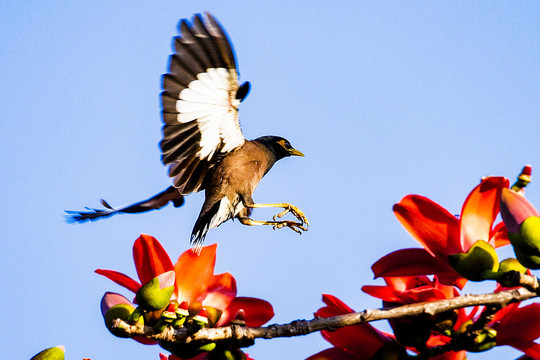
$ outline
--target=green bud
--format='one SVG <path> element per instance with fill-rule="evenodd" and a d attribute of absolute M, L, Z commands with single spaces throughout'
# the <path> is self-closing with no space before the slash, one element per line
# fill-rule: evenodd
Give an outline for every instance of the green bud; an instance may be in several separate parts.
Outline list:
<path fill-rule="evenodd" d="M 539 253 L 533 254 L 522 252 L 519 247 L 514 247 L 514 251 L 517 259 L 521 264 L 527 268 L 532 269 L 540 269 L 540 255 Z"/>
<path fill-rule="evenodd" d="M 458 313 L 455 309 L 441 313 L 437 314 L 433 316 L 434 326 L 437 330 L 441 332 L 445 332 L 452 331 L 455 324 L 458 318 Z"/>
<path fill-rule="evenodd" d="M 204 346 L 199 347 L 197 351 L 202 352 L 208 352 L 212 351 L 216 348 L 217 344 L 214 342 L 203 345 Z"/>
<path fill-rule="evenodd" d="M 113 306 L 107 312 L 104 316 L 105 323 L 107 328 L 112 334 L 116 336 L 125 338 L 130 337 L 124 333 L 121 329 L 113 327 L 113 321 L 116 319 L 121 319 L 127 322 L 129 322 L 131 318 L 131 314 L 134 312 L 134 308 L 128 304 L 121 303 Z"/>
<path fill-rule="evenodd" d="M 65 357 L 64 354 L 65 351 L 64 346 L 60 345 L 61 346 L 53 347 L 44 350 L 33 356 L 30 360 L 64 360 Z"/>
<path fill-rule="evenodd" d="M 150 311 L 157 311 L 167 306 L 174 290 L 175 275 L 174 271 L 169 271 L 154 278 L 144 285 L 137 291 L 136 300 L 139 305 L 143 310 Z"/>
<path fill-rule="evenodd" d="M 540 217 L 536 216 L 531 216 L 524 220 L 521 224 L 519 231 L 519 235 L 520 237 L 518 246 L 523 250 L 528 249 L 535 250 L 535 252 L 539 252 L 540 248 Z"/>
<path fill-rule="evenodd" d="M 484 328 L 482 332 L 478 335 L 474 339 L 473 343 L 466 347 L 466 350 L 470 352 L 483 352 L 491 349 L 496 346 L 496 337 L 497 333 L 494 329 L 488 328 Z"/>
<path fill-rule="evenodd" d="M 513 258 L 509 258 L 502 261 L 499 265 L 499 270 L 495 278 L 502 286 L 509 287 L 519 286 L 519 276 L 515 273 L 519 273 L 526 274 L 527 270 L 517 259 Z"/>
<path fill-rule="evenodd" d="M 494 248 L 490 244 L 480 239 L 479 241 L 475 242 L 466 253 L 453 254 L 448 256 L 449 261 L 452 267 L 462 276 L 471 281 L 480 281 L 493 278 L 495 272 L 497 272 L 499 264 L 497 255 Z"/>

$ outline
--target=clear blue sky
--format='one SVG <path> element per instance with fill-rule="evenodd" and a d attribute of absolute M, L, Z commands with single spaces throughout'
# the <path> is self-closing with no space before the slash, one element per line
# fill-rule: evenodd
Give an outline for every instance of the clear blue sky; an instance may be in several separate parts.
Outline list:
<path fill-rule="evenodd" d="M 97 268 L 115 269 L 136 276 L 131 256 L 132 243 L 141 232 L 156 236 L 174 259 L 189 246 L 189 236 L 203 199 L 200 193 L 187 198 L 186 206 L 135 216 L 122 215 L 94 223 L 70 226 L 63 221 L 63 210 L 99 205 L 101 196 L 116 206 L 143 199 L 171 185 L 157 147 L 161 137 L 159 108 L 160 76 L 165 72 L 178 20 L 209 10 L 221 21 L 235 45 L 242 80 L 252 81 L 252 92 L 241 107 L 240 118 L 246 138 L 272 134 L 286 137 L 307 157 L 284 159 L 263 179 L 253 198 L 259 202 L 292 202 L 304 210 L 312 225 L 302 237 L 287 229 L 253 228 L 230 222 L 208 233 L 207 243 L 218 242 L 217 272 L 230 271 L 236 278 L 240 295 L 259 297 L 272 302 L 276 314 L 272 324 L 310 317 L 321 305 L 321 293 L 335 294 L 357 310 L 380 307 L 380 302 L 359 291 L 363 284 L 381 284 L 372 278 L 370 265 L 381 256 L 398 248 L 418 246 L 393 217 L 391 206 L 410 192 L 425 195 L 457 214 L 468 192 L 486 175 L 503 175 L 513 180 L 524 164 L 533 164 L 533 177 L 540 172 L 540 6 L 538 2 L 507 2 L 263 1 L 123 1 L 66 2 L 6 1 L 0 2 L 0 162 L 2 277 L 1 306 L 4 311 L 0 345 L 3 359 L 26 359 L 46 347 L 65 344 L 68 359 L 157 359 L 159 349 L 112 337 L 103 326 L 98 304 L 104 291 L 128 292 L 92 272 Z M 247 350 L 255 359 L 302 359 L 329 346 L 317 333 L 297 339 L 261 340 Z M 518 358 L 518 353 L 505 347 L 486 354 L 471 355 L 469 359 Z M 534 180 L 526 194 L 540 208 L 540 180 Z M 256 210 L 255 218 L 270 218 L 272 211 Z M 492 283 L 482 289 L 467 285 L 465 292 L 489 291 Z"/>

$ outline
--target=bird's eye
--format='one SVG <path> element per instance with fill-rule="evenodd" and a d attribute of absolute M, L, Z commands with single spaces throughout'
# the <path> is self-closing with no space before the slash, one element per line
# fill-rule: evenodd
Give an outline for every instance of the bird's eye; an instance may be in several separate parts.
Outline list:
<path fill-rule="evenodd" d="M 284 149 L 288 150 L 290 148 L 290 144 L 285 140 L 279 140 L 277 143 L 283 147 Z"/>

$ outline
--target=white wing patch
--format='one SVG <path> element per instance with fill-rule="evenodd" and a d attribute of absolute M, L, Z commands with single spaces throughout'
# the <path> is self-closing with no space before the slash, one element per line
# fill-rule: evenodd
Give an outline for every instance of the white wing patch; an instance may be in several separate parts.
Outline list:
<path fill-rule="evenodd" d="M 182 124 L 196 119 L 201 136 L 200 149 L 196 154 L 197 158 L 211 160 L 216 150 L 226 153 L 242 145 L 245 141 L 238 120 L 238 106 L 240 102 L 235 97 L 238 87 L 237 73 L 235 69 L 215 68 L 209 68 L 206 72 L 197 74 L 197 80 L 190 82 L 188 87 L 180 92 L 179 99 L 176 103 L 176 109 L 179 113 L 177 119 Z"/>

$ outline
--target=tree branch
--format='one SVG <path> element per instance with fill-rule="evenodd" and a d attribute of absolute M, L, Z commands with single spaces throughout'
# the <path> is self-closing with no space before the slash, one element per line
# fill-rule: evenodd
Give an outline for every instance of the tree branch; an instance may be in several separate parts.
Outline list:
<path fill-rule="evenodd" d="M 473 295 L 466 295 L 450 299 L 406 305 L 394 308 L 365 310 L 361 312 L 348 314 L 326 318 L 315 318 L 311 320 L 296 320 L 288 324 L 275 324 L 264 327 L 256 327 L 252 328 L 239 325 L 232 325 L 227 327 L 213 328 L 204 328 L 193 334 L 188 333 L 185 328 L 175 329 L 168 327 L 163 332 L 156 332 L 154 328 L 142 325 L 131 325 L 119 319 L 115 319 L 113 327 L 123 331 L 128 336 L 140 335 L 160 341 L 182 343 L 232 342 L 239 347 L 244 347 L 253 344 L 254 339 L 259 338 L 269 339 L 277 337 L 288 337 L 299 336 L 323 330 L 331 331 L 344 327 L 379 320 L 416 316 L 424 314 L 433 315 L 461 308 L 480 305 L 501 307 L 513 302 L 518 302 L 539 296 L 525 288 L 517 288 L 496 293 Z"/>

